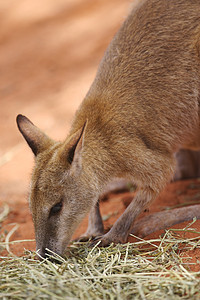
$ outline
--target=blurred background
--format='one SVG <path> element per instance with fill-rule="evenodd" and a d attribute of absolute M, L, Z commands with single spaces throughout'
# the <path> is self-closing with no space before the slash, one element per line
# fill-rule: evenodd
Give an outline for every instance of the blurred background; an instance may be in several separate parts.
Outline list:
<path fill-rule="evenodd" d="M 46 0 L 7 0 L 0 2 L 0 202 L 12 203 L 16 201 L 26 202 L 31 170 L 34 162 L 32 153 L 22 138 L 16 126 L 16 115 L 20 113 L 26 115 L 39 127 L 52 137 L 58 140 L 66 137 L 74 114 L 78 106 L 84 97 L 95 75 L 96 69 L 105 50 L 112 37 L 117 30 L 129 11 L 131 0 Z"/>

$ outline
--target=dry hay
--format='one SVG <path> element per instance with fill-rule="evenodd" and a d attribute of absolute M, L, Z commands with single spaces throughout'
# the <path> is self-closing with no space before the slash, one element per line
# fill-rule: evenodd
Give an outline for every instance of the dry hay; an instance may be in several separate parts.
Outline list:
<path fill-rule="evenodd" d="M 182 250 L 199 248 L 200 244 L 200 233 L 196 232 L 198 237 L 187 239 L 179 235 L 179 231 L 172 230 L 168 230 L 162 238 L 153 240 L 144 240 L 140 239 L 135 243 L 131 243 L 103 248 L 96 246 L 92 248 L 88 247 L 89 243 L 74 243 L 70 246 L 66 257 L 62 258 L 49 251 L 49 255 L 56 257 L 60 264 L 46 260 L 40 261 L 36 259 L 37 254 L 34 252 L 26 251 L 23 257 L 16 257 L 10 252 L 9 245 L 20 241 L 14 241 L 10 242 L 6 236 L 0 243 L 1 248 L 7 249 L 10 253 L 8 257 L 0 256 L 0 299 L 115 299 L 200 299 L 200 272 L 192 272 L 188 270 L 188 257 L 183 257 L 184 251 Z M 187 232 L 196 230 L 193 228 L 188 227 L 181 230 Z"/>

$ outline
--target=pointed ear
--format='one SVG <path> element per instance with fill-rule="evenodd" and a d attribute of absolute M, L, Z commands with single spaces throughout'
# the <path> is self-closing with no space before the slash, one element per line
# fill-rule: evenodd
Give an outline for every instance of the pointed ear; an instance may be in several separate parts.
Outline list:
<path fill-rule="evenodd" d="M 87 123 L 87 121 L 86 121 L 83 126 L 82 128 L 81 128 L 71 136 L 67 139 L 64 145 L 64 148 L 61 155 L 62 160 L 67 161 L 71 166 L 71 171 L 77 169 L 77 168 L 80 169 L 82 165 L 82 152 L 84 145 L 84 140 Z"/>
<path fill-rule="evenodd" d="M 28 144 L 32 150 L 35 156 L 37 155 L 48 148 L 48 147 L 53 145 L 53 141 L 47 136 L 38 128 L 26 117 L 20 114 L 20 115 L 17 116 L 17 119 L 16 119 L 19 130 L 22 134 Z"/>

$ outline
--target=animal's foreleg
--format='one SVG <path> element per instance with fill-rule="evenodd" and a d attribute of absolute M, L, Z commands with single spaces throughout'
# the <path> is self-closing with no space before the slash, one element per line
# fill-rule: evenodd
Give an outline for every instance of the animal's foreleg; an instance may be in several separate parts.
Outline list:
<path fill-rule="evenodd" d="M 122 243 L 126 242 L 129 234 L 131 232 L 134 225 L 134 222 L 136 218 L 143 209 L 151 202 L 156 198 L 157 194 L 158 193 L 154 191 L 150 188 L 143 190 L 139 190 L 136 196 L 136 198 L 132 200 L 132 201 L 126 209 L 125 211 L 115 223 L 109 232 L 102 236 L 97 239 L 102 241 L 101 242 L 100 246 L 106 246 L 113 242 L 113 243 L 117 244 L 118 243 Z"/>
<path fill-rule="evenodd" d="M 91 210 L 89 216 L 88 223 L 88 227 L 86 231 L 79 239 L 79 241 L 86 241 L 95 237 L 100 236 L 104 233 L 104 228 L 103 223 L 100 212 L 99 205 L 99 200 Z"/>

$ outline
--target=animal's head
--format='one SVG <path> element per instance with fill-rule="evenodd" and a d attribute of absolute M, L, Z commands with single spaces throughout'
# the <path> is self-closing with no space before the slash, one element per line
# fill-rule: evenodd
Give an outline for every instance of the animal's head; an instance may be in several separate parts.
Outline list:
<path fill-rule="evenodd" d="M 34 224 L 37 248 L 41 256 L 45 256 L 45 248 L 47 248 L 61 255 L 62 255 L 71 237 L 77 226 L 92 206 L 94 199 L 94 195 L 89 187 L 89 183 L 90 179 L 86 174 L 84 163 L 84 139 L 86 128 L 86 124 L 71 136 L 65 142 L 55 142 L 38 129 L 31 121 L 22 115 L 17 115 L 17 126 L 35 155 L 35 167 L 32 176 L 30 191 L 29 202 Z"/>

